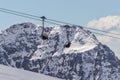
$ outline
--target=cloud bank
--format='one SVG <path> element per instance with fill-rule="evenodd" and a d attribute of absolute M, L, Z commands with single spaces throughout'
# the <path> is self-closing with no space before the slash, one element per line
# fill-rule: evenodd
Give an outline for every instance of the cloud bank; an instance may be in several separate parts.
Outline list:
<path fill-rule="evenodd" d="M 104 35 L 108 35 L 120 38 L 120 35 L 114 35 L 117 34 L 120 34 L 120 16 L 106 16 L 108 17 L 104 17 L 97 19 L 99 20 L 92 20 L 88 22 L 87 27 L 92 28 L 93 28 L 105 31 L 108 31 L 111 32 L 109 33 L 107 33 Z M 100 41 L 105 42 L 109 42 L 114 38 L 110 37 L 107 37 L 103 35 L 102 36 L 100 35 L 99 34 L 98 38 Z M 111 34 L 110 33 L 114 33 L 116 33 L 114 34 Z"/>
<path fill-rule="evenodd" d="M 107 30 L 119 28 L 120 30 L 120 16 L 106 16 L 108 17 L 103 17 L 97 20 L 93 20 L 87 23 L 89 24 L 87 26 L 89 27 L 98 29 L 103 30 Z"/>
<path fill-rule="evenodd" d="M 111 33 L 103 33 L 106 35 L 96 35 L 99 41 L 109 46 L 116 54 L 120 59 L 120 44 L 119 46 L 120 42 L 120 39 L 118 39 L 110 37 L 104 36 L 107 35 L 115 37 L 120 38 L 120 16 L 105 16 L 107 17 L 102 17 L 97 20 L 92 20 L 88 22 L 87 27 L 101 30 L 105 31 L 109 31 Z M 110 34 L 113 33 L 115 34 Z M 116 35 L 117 34 L 119 35 Z"/>

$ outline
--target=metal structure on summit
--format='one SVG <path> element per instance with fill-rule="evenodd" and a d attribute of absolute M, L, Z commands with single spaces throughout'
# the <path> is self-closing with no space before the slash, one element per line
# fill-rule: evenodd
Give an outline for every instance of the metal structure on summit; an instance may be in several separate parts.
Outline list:
<path fill-rule="evenodd" d="M 44 23 L 46 18 L 47 17 L 44 16 L 40 17 L 42 20 L 42 25 L 43 29 L 41 34 L 41 38 L 44 40 L 48 39 L 48 35 L 44 32 Z"/>

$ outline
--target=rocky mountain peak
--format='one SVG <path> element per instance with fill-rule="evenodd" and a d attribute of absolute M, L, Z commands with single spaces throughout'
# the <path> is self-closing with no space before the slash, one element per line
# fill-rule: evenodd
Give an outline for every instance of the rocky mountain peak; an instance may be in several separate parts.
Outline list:
<path fill-rule="evenodd" d="M 50 27 L 45 27 L 43 30 L 43 27 L 35 25 L 35 24 L 27 22 L 27 23 L 16 24 L 7 29 L 0 34 L 0 63 L 6 65 L 24 69 L 49 75 L 56 77 L 71 80 L 119 80 L 120 70 L 119 72 L 120 66 L 119 61 L 117 57 L 116 58 L 113 51 L 111 50 L 106 46 L 100 43 L 92 33 L 82 27 L 78 26 L 71 26 L 67 25 Z M 43 31 L 48 37 L 48 39 L 44 40 L 41 38 L 42 32 Z M 69 43 L 69 45 L 65 45 Z"/>

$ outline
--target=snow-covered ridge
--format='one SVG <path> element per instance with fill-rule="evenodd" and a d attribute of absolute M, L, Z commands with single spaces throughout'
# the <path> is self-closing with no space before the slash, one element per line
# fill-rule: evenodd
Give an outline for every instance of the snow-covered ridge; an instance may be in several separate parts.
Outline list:
<path fill-rule="evenodd" d="M 68 80 L 115 80 L 119 80 L 120 78 L 120 61 L 109 48 L 105 45 L 101 44 L 91 32 L 81 27 L 77 26 L 63 26 L 45 27 L 44 33 L 48 34 L 48 39 L 44 40 L 41 38 L 41 34 L 43 30 L 43 27 L 30 23 L 22 23 L 20 24 L 16 24 L 7 29 L 0 34 L 0 64 L 4 64 L 5 65 L 23 69 L 35 72 L 41 73 L 60 78 Z M 65 47 L 66 42 L 67 42 L 70 41 L 71 43 L 70 47 Z"/>
<path fill-rule="evenodd" d="M 0 66 L 0 80 L 63 80 L 61 79 L 55 78 L 45 75 L 32 72 L 23 70 L 17 69 L 14 68 L 1 65 Z"/>
<path fill-rule="evenodd" d="M 12 43 L 16 43 L 12 46 L 18 46 L 23 43 L 24 44 L 29 47 L 32 48 L 32 46 L 36 45 L 37 47 L 38 48 L 34 51 L 34 55 L 32 51 L 31 55 L 32 53 L 33 55 L 31 59 L 39 58 L 40 59 L 46 57 L 47 53 L 49 53 L 51 54 L 47 56 L 58 56 L 62 54 L 69 54 L 73 52 L 73 51 L 82 52 L 87 51 L 94 48 L 99 42 L 97 40 L 93 34 L 88 31 L 83 29 L 82 27 L 71 26 L 70 25 L 68 29 L 64 26 L 47 27 L 45 27 L 45 31 L 44 32 L 48 35 L 49 39 L 47 40 L 42 40 L 40 36 L 43 29 L 41 26 L 37 26 L 31 23 L 23 23 L 19 24 L 13 25 L 12 26 L 4 31 L 3 32 L 0 36 L 0 44 L 8 45 Z M 70 43 L 71 41 L 71 46 L 68 48 L 64 48 L 65 43 L 69 40 L 68 39 L 69 37 Z M 28 53 L 23 51 L 20 53 Z M 28 54 L 24 54 L 26 55 L 30 55 L 30 53 Z M 35 44 L 32 43 L 34 42 Z M 24 57 L 23 54 L 22 56 Z M 67 36 L 68 34 L 68 37 Z"/>

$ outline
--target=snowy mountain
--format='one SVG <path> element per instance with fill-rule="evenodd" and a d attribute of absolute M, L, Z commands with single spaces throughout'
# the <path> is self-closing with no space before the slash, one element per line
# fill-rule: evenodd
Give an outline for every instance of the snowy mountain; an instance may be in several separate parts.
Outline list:
<path fill-rule="evenodd" d="M 65 25 L 63 26 L 45 27 L 44 33 L 48 35 L 48 39 L 44 40 L 41 38 L 41 34 L 43 30 L 43 27 L 30 23 L 20 23 L 22 24 L 17 24 L 13 25 L 9 28 L 4 31 L 1 32 L 0 37 L 0 64 L 4 64 L 5 65 L 23 69 L 44 74 L 56 77 L 69 80 L 120 80 L 120 61 L 110 49 L 105 45 L 101 44 L 91 32 L 79 26 L 71 26 Z M 65 47 L 65 46 L 67 42 L 71 42 L 70 47 Z"/>
<path fill-rule="evenodd" d="M 63 80 L 61 79 L 55 78 L 41 74 L 34 73 L 29 71 L 22 70 L 9 67 L 1 65 L 0 66 L 0 80 Z"/>

